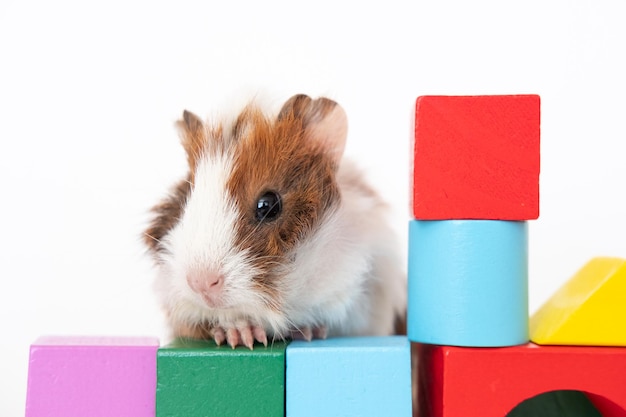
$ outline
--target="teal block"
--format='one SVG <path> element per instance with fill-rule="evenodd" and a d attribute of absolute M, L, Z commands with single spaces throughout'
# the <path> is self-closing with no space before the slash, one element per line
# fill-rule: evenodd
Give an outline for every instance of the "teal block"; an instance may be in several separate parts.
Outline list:
<path fill-rule="evenodd" d="M 214 342 L 185 339 L 179 339 L 166 346 L 159 349 L 157 353 L 157 374 L 156 417 L 206 417 L 210 416 L 247 417 L 253 416 L 268 417 L 284 415 L 285 369 L 285 352 L 287 344 L 283 342 L 275 342 L 266 348 L 262 345 L 255 345 L 253 350 L 243 347 L 216 346 Z"/>
<path fill-rule="evenodd" d="M 411 341 L 430 344 L 477 347 L 511 346 L 528 342 L 528 231 L 526 222 L 485 220 L 467 220 L 421 221 L 415 220 L 410 222 L 409 230 L 408 307 L 408 336 Z"/>
<path fill-rule="evenodd" d="M 287 386 L 286 417 L 350 417 L 368 417 L 381 416 L 408 417 L 412 415 L 411 385 L 410 344 L 407 338 L 403 336 L 387 337 L 339 338 L 306 342 L 292 342 L 287 349 L 286 381 Z"/>

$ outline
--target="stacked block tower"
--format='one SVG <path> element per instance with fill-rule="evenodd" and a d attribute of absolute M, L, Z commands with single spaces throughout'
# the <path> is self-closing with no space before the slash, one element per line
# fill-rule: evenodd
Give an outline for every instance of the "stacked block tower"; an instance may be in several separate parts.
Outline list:
<path fill-rule="evenodd" d="M 511 96 L 424 96 L 417 99 L 416 110 L 413 173 L 413 219 L 409 228 L 409 304 L 408 321 L 409 337 L 412 341 L 431 344 L 480 347 L 517 345 L 528 341 L 528 230 L 526 222 L 539 216 L 539 137 L 540 99 L 535 95 Z"/>
<path fill-rule="evenodd" d="M 427 96 L 418 98 L 416 108 L 413 180 L 413 215 L 409 230 L 409 292 L 408 335 L 416 347 L 418 367 L 418 415 L 432 417 L 503 417 L 527 400 L 552 391 L 577 391 L 605 417 L 626 417 L 626 339 L 623 321 L 626 315 L 626 260 L 618 258 L 595 258 L 586 265 L 528 320 L 527 221 L 538 218 L 539 186 L 539 97 L 533 95 L 460 97 Z"/>

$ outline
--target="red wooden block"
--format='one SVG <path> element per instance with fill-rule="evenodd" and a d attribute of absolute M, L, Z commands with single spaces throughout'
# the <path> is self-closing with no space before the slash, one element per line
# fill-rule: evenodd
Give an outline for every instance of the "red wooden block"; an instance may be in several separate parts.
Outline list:
<path fill-rule="evenodd" d="M 413 177 L 413 213 L 416 220 L 472 219 L 499 220 L 530 220 L 539 217 L 540 130 L 540 98 L 536 95 L 502 95 L 498 96 L 422 96 L 417 99 L 416 108 Z"/>
<path fill-rule="evenodd" d="M 466 348 L 430 345 L 418 345 L 419 382 L 418 397 L 419 416 L 446 417 L 503 417 L 522 401 L 543 393 L 556 390 L 574 390 L 586 393 L 589 399 L 604 417 L 626 417 L 626 348 L 613 347 L 540 346 L 532 344 L 502 348 Z"/>

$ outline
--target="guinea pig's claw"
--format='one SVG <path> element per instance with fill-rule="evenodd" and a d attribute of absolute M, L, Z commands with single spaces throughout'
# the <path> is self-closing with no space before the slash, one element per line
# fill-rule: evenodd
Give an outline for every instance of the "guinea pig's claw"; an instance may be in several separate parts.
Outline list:
<path fill-rule="evenodd" d="M 239 330 L 235 328 L 231 328 L 226 330 L 226 338 L 228 345 L 232 347 L 233 349 L 240 344 L 241 339 L 240 336 Z"/>
<path fill-rule="evenodd" d="M 225 334 L 223 329 L 219 328 L 217 328 L 213 330 L 213 338 L 215 342 L 218 346 L 221 346 L 226 340 L 226 334 Z"/>
<path fill-rule="evenodd" d="M 254 336 L 254 339 L 261 343 L 266 347 L 267 347 L 268 343 L 267 335 L 264 328 L 259 326 L 255 326 L 252 328 L 252 332 Z"/>
<path fill-rule="evenodd" d="M 304 327 L 300 328 L 291 332 L 291 338 L 295 340 L 303 340 L 310 341 L 314 339 L 325 339 L 327 336 L 327 328 L 324 326 L 315 327 L 313 328 L 309 326 Z"/>
<path fill-rule="evenodd" d="M 306 327 L 302 329 L 301 330 L 302 335 L 305 340 L 310 341 L 313 339 L 313 331 L 311 327 Z"/>
<path fill-rule="evenodd" d="M 245 327 L 240 329 L 239 330 L 241 343 L 252 351 L 254 342 L 254 337 L 252 333 L 252 329 L 249 327 Z"/>
<path fill-rule="evenodd" d="M 213 329 L 212 334 L 213 338 L 218 346 L 224 344 L 225 341 L 233 349 L 238 346 L 244 346 L 253 351 L 255 340 L 267 347 L 268 342 L 267 335 L 264 328 L 260 326 L 253 326 L 247 323 L 240 323 L 237 327 L 227 328 L 226 329 L 219 327 Z"/>
<path fill-rule="evenodd" d="M 326 339 L 328 335 L 328 331 L 326 327 L 327 326 L 321 326 L 313 329 L 313 336 L 318 339 Z"/>

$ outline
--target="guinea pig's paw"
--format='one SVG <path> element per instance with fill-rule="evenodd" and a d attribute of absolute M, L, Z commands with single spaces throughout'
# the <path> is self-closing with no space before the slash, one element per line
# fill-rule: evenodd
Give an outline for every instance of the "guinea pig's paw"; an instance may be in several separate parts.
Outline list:
<path fill-rule="evenodd" d="M 310 341 L 314 339 L 326 339 L 328 332 L 326 326 L 321 326 L 313 327 L 309 326 L 305 326 L 291 331 L 290 335 L 293 340 L 305 340 Z"/>
<path fill-rule="evenodd" d="M 234 349 L 237 345 L 245 346 L 252 350 L 255 340 L 267 346 L 268 342 L 267 335 L 264 328 L 243 320 L 242 321 L 236 322 L 234 326 L 216 327 L 211 330 L 211 334 L 217 345 L 221 345 L 225 342 Z"/>

